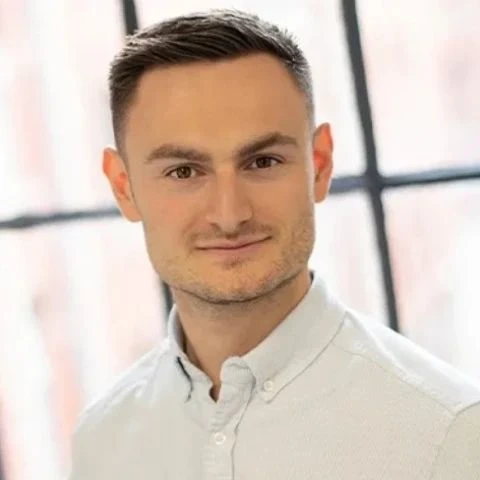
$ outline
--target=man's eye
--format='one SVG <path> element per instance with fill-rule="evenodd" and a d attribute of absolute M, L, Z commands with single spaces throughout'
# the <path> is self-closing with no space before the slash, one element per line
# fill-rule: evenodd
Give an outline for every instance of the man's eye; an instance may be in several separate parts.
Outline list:
<path fill-rule="evenodd" d="M 273 157 L 267 156 L 262 156 L 264 157 L 259 157 L 257 158 L 250 164 L 251 168 L 256 169 L 265 169 L 273 166 L 272 164 L 273 162 L 280 163 L 279 160 L 278 160 Z"/>
<path fill-rule="evenodd" d="M 185 165 L 176 168 L 170 171 L 167 175 L 168 177 L 172 177 L 179 180 L 192 178 L 192 173 L 193 175 L 194 169 L 190 166 Z"/>

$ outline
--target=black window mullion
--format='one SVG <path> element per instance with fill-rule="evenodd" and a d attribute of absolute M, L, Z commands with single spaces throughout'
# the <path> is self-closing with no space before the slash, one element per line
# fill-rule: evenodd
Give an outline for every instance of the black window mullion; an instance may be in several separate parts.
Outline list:
<path fill-rule="evenodd" d="M 480 179 L 480 160 L 476 165 L 458 166 L 447 168 L 436 168 L 423 171 L 391 175 L 383 177 L 383 184 L 384 188 L 395 188 L 407 186 L 419 186 L 444 183 L 455 181 L 460 181 Z"/>
<path fill-rule="evenodd" d="M 138 28 L 138 19 L 136 5 L 134 0 L 121 0 L 121 4 L 123 20 L 124 28 L 126 35 L 130 35 L 134 33 Z"/>
<path fill-rule="evenodd" d="M 42 214 L 25 214 L 10 219 L 0 220 L 0 230 L 8 229 L 19 230 L 52 224 L 59 224 L 64 222 L 85 220 L 104 219 L 114 217 L 119 217 L 121 214 L 117 207 L 111 206 L 113 207 L 85 210 L 71 211 Z"/>
<path fill-rule="evenodd" d="M 360 119 L 367 166 L 365 171 L 367 188 L 372 209 L 374 219 L 377 242 L 379 248 L 384 288 L 386 297 L 390 328 L 399 331 L 399 326 L 388 240 L 385 223 L 385 215 L 382 194 L 384 186 L 378 167 L 371 110 L 370 105 L 359 29 L 357 12 L 355 0 L 342 0 L 342 11 L 355 91 L 358 112 Z"/>

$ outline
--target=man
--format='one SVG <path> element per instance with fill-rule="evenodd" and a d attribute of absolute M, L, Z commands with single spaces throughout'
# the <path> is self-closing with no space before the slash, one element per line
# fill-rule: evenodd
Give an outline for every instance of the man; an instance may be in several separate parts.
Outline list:
<path fill-rule="evenodd" d="M 338 302 L 307 264 L 314 242 L 314 203 L 325 200 L 331 179 L 333 141 L 328 123 L 314 128 L 313 99 L 309 65 L 290 35 L 254 16 L 237 11 L 216 10 L 168 20 L 136 33 L 113 61 L 110 74 L 111 106 L 116 147 L 104 149 L 103 168 L 123 215 L 132 222 L 142 222 L 149 257 L 158 275 L 170 286 L 175 303 L 168 322 L 168 338 L 129 369 L 104 397 L 85 408 L 74 435 L 71 480 L 247 479 L 304 480 L 439 480 L 480 480 L 480 386 L 384 326 L 365 320 Z"/>

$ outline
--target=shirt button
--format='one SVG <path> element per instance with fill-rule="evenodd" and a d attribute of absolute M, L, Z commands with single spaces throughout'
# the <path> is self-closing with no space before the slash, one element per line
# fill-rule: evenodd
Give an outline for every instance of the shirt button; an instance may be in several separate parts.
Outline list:
<path fill-rule="evenodd" d="M 269 380 L 268 380 L 264 382 L 263 387 L 264 391 L 269 392 L 273 390 L 274 386 L 274 385 L 273 381 Z"/>
<path fill-rule="evenodd" d="M 218 432 L 214 434 L 213 438 L 216 445 L 220 445 L 224 444 L 226 439 L 226 435 L 225 434 L 221 432 Z"/>

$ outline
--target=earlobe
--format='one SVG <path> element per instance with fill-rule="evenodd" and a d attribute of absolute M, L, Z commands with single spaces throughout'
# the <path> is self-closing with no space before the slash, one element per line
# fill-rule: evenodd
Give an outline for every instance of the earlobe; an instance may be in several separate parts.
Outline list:
<path fill-rule="evenodd" d="M 136 222 L 141 220 L 141 215 L 137 208 L 135 200 L 132 193 L 129 176 L 125 167 L 125 165 L 118 152 L 113 147 L 106 147 L 103 152 L 103 156 L 102 169 L 110 184 L 111 189 L 119 208 L 125 218 L 132 222 Z"/>

